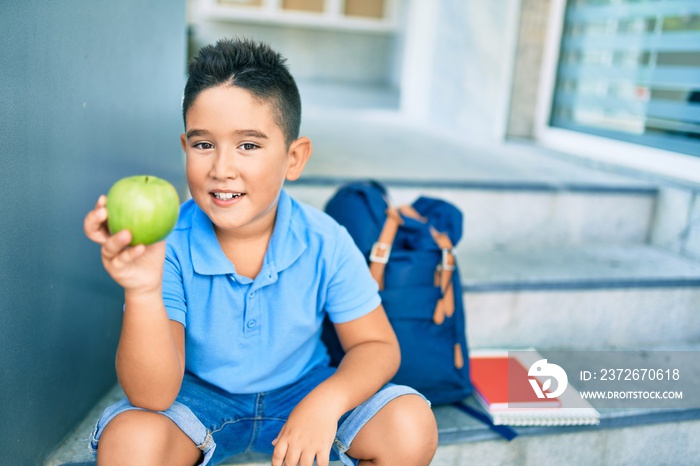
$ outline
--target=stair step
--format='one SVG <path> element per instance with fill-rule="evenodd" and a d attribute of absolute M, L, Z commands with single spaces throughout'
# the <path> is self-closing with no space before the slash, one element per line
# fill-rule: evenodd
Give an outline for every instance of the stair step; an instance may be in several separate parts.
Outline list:
<path fill-rule="evenodd" d="M 543 428 L 531 431 L 521 430 L 521 435 L 509 443 L 483 430 L 477 434 L 492 437 L 485 439 L 439 446 L 431 466 L 463 466 L 472 464 L 537 466 L 555 464 L 584 466 L 591 465 L 657 465 L 664 464 L 687 465 L 697 464 L 697 459 L 700 454 L 700 444 L 695 441 L 700 432 L 699 410 L 694 410 L 693 420 L 682 422 L 671 415 L 661 421 L 661 413 L 653 413 L 660 416 L 659 421 L 651 420 L 634 419 L 635 415 L 616 418 L 619 428 L 603 414 L 600 426 L 587 428 L 579 427 L 553 428 Z"/>
<path fill-rule="evenodd" d="M 458 251 L 467 311 L 467 328 L 470 344 L 475 347 L 490 346 L 582 349 L 600 347 L 638 347 L 682 341 L 700 341 L 700 263 L 650 246 L 636 245 L 599 245 L 593 246 L 543 248 L 538 250 Z"/>
<path fill-rule="evenodd" d="M 693 464 L 700 455 L 700 444 L 694 440 L 700 435 L 700 408 L 674 409 L 601 409 L 601 422 L 599 426 L 537 427 L 515 428 L 520 436 L 508 443 L 483 424 L 452 406 L 434 407 L 440 435 L 440 445 L 431 465 L 436 466 L 463 466 L 467 464 L 517 464 L 537 466 L 545 464 Z M 87 441 L 96 420 L 103 409 L 124 394 L 116 385 L 95 407 L 59 448 L 46 461 L 43 466 L 95 466 L 94 459 L 87 449 Z M 261 455 L 247 455 L 224 464 L 228 466 L 263 466 L 271 464 L 268 456 Z M 338 461 L 331 466 L 341 466 Z"/>
<path fill-rule="evenodd" d="M 465 249 L 484 250 L 497 249 L 505 246 L 521 248 L 592 243 L 642 244 L 647 241 L 653 216 L 656 191 L 647 189 L 615 189 L 608 187 L 599 190 L 584 188 L 579 189 L 520 184 L 496 184 L 434 181 L 422 183 L 379 179 L 387 185 L 396 205 L 410 203 L 421 195 L 450 201 L 462 211 L 464 220 L 464 234 L 459 246 Z M 344 180 L 325 180 L 332 184 L 325 185 L 318 180 L 308 179 L 289 185 L 287 189 L 296 199 L 322 209 Z"/>
<path fill-rule="evenodd" d="M 388 180 L 409 180 L 427 182 L 434 180 L 458 182 L 510 185 L 562 187 L 569 186 L 622 189 L 654 189 L 654 184 L 573 163 L 560 154 L 529 143 L 509 142 L 486 145 L 470 145 L 448 134 L 436 132 L 432 129 L 413 125 L 390 113 L 341 111 L 335 112 L 325 110 L 306 113 L 302 126 L 302 134 L 309 136 L 313 144 L 313 154 L 306 166 L 302 180 L 313 178 L 320 179 L 365 178 L 369 177 Z"/>
<path fill-rule="evenodd" d="M 462 282 L 468 290 L 476 292 L 525 290 L 596 289 L 700 286 L 700 263 L 679 255 L 648 245 L 586 245 L 575 247 L 547 247 L 534 250 L 510 249 L 495 250 L 483 252 L 470 250 L 458 250 L 457 255 L 461 269 Z"/>
<path fill-rule="evenodd" d="M 454 203 L 464 214 L 465 232 L 462 248 L 485 250 L 505 246 L 535 247 L 545 245 L 595 243 L 644 243 L 648 238 L 658 190 L 655 184 L 575 164 L 554 152 L 527 144 L 511 142 L 489 146 L 468 146 L 462 141 L 409 124 L 380 112 L 324 112 L 306 114 L 302 130 L 313 142 L 314 152 L 300 180 L 287 184 L 288 191 L 296 198 L 321 209 L 339 186 L 350 181 L 370 178 L 386 183 L 395 204 L 410 203 L 420 195 L 442 198 Z"/>

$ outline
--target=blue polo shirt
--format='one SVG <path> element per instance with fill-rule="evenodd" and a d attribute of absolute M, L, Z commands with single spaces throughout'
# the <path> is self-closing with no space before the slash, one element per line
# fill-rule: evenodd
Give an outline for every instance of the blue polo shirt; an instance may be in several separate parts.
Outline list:
<path fill-rule="evenodd" d="M 212 223 L 206 214 L 191 200 L 182 205 L 179 221 L 168 238 L 163 284 L 163 297 L 169 318 L 185 325 L 186 370 L 231 393 L 258 393 L 278 388 L 294 382 L 317 365 L 328 365 L 329 358 L 320 336 L 326 312 L 332 322 L 343 323 L 366 315 L 380 304 L 377 285 L 370 275 L 364 258 L 345 229 L 324 213 L 294 200 L 283 190 L 280 196 L 274 229 L 260 272 L 254 280 L 238 274 L 220 247 Z"/>

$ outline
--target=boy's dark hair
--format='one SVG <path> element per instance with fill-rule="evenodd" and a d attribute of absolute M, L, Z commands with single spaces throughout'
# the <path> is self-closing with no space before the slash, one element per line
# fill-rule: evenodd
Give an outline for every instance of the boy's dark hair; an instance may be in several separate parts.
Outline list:
<path fill-rule="evenodd" d="M 214 45 L 204 46 L 190 63 L 188 68 L 189 76 L 185 87 L 182 106 L 183 120 L 186 127 L 186 115 L 199 93 L 211 87 L 227 84 L 245 89 L 261 101 L 271 105 L 275 121 L 282 130 L 288 147 L 299 136 L 301 117 L 301 100 L 297 86 L 286 65 L 286 59 L 265 44 L 246 39 L 237 40 L 221 39 Z"/>

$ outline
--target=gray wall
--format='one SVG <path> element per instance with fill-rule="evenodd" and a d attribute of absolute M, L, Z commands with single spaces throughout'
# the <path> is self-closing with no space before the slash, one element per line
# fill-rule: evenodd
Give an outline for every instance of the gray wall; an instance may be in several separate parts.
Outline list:
<path fill-rule="evenodd" d="M 513 75 L 507 133 L 508 138 L 518 138 L 533 139 L 534 133 L 536 111 L 543 59 L 547 37 L 551 0 L 521 0 L 518 41 Z"/>
<path fill-rule="evenodd" d="M 513 56 L 516 42 L 519 0 L 484 1 L 480 0 L 439 0 L 438 5 L 437 30 L 435 39 L 433 65 L 433 78 L 429 96 L 431 104 L 429 111 L 431 123 L 451 132 L 469 142 L 481 142 L 499 140 L 504 136 L 512 72 Z"/>
<path fill-rule="evenodd" d="M 654 220 L 652 227 L 650 242 L 655 245 L 686 256 L 700 262 L 700 189 L 696 186 L 685 189 L 679 186 L 663 186 L 657 200 Z"/>
<path fill-rule="evenodd" d="M 185 45 L 185 0 L 97 2 L 89 0 L 40 1 L 36 0 L 5 0 L 0 3 L 0 191 L 0 429 L 0 464 L 37 465 L 115 381 L 113 361 L 121 320 L 122 293 L 102 269 L 98 247 L 89 242 L 82 233 L 82 219 L 99 195 L 121 176 L 145 173 L 165 177 L 182 189 L 184 181 L 178 137 L 181 131 L 180 102 L 184 79 Z"/>

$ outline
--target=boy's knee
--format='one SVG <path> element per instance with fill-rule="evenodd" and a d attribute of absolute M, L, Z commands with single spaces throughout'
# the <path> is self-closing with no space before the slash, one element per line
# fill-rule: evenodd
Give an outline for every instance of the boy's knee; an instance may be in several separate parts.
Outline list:
<path fill-rule="evenodd" d="M 404 395 L 390 402 L 384 409 L 388 409 L 394 434 L 392 438 L 397 454 L 406 459 L 406 464 L 429 464 L 435 453 L 438 443 L 438 432 L 435 417 L 429 405 L 422 397 L 415 395 Z"/>
<path fill-rule="evenodd" d="M 437 425 L 434 414 L 427 402 L 422 397 L 415 395 L 405 395 L 396 400 L 403 400 L 398 414 L 400 425 L 404 426 L 404 448 L 420 450 L 413 453 L 419 454 L 422 451 L 430 455 L 431 459 L 437 447 L 438 441 L 438 434 Z"/>
<path fill-rule="evenodd" d="M 169 419 L 164 415 L 152 412 L 136 410 L 131 410 L 122 413 L 115 417 L 105 428 L 100 438 L 97 451 L 97 458 L 99 466 L 137 464 L 148 465 L 171 464 L 185 464 L 194 465 L 200 456 L 200 452 L 191 440 Z M 171 462 L 171 458 L 178 458 L 175 462 Z"/>

